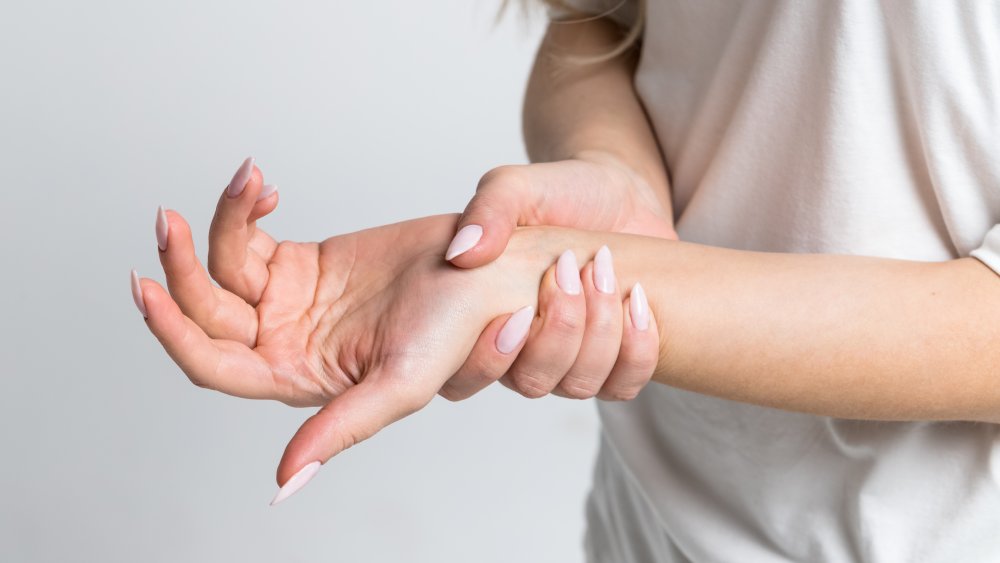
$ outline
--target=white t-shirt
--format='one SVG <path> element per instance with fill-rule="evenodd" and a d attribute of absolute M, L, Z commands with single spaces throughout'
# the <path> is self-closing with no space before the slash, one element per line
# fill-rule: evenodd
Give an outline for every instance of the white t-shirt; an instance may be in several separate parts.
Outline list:
<path fill-rule="evenodd" d="M 1000 2 L 988 0 L 649 0 L 642 52 L 634 83 L 652 121 L 670 172 L 676 224 L 680 239 L 730 248 L 764 251 L 855 254 L 932 261 L 972 255 L 1000 273 Z M 1000 425 L 973 423 L 895 423 L 845 420 L 794 413 L 733 402 L 651 384 L 630 403 L 600 403 L 603 437 L 588 507 L 587 549 L 590 560 L 613 563 L 695 561 L 746 562 L 1000 562 Z M 620 2 L 616 0 L 576 0 L 571 3 L 594 13 Z M 627 24 L 636 9 L 630 0 L 615 16 Z"/>

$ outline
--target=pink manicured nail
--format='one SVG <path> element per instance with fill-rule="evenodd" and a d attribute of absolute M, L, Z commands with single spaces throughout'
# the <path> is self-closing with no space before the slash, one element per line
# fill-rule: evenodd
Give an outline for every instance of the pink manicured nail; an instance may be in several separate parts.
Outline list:
<path fill-rule="evenodd" d="M 155 226 L 156 236 L 158 248 L 162 251 L 166 251 L 168 240 L 168 223 L 164 208 L 162 206 L 158 206 Z"/>
<path fill-rule="evenodd" d="M 612 263 L 612 257 L 609 248 L 605 245 L 600 248 L 596 254 L 594 261 L 593 274 L 595 287 L 601 292 L 607 294 L 615 293 L 615 276 Z"/>
<path fill-rule="evenodd" d="M 640 331 L 644 331 L 648 329 L 650 320 L 650 310 L 648 304 L 647 298 L 641 285 L 637 282 L 633 287 L 631 291 L 629 300 L 630 308 L 630 316 L 634 327 Z"/>
<path fill-rule="evenodd" d="M 244 191 L 245 187 L 249 180 L 253 171 L 254 161 L 254 157 L 247 157 L 236 172 L 227 187 L 227 193 L 229 197 L 237 197 Z"/>
<path fill-rule="evenodd" d="M 502 354 L 510 354 L 528 334 L 534 315 L 534 306 L 526 306 L 512 314 L 499 332 L 496 341 L 496 347 Z"/>
<path fill-rule="evenodd" d="M 148 318 L 147 311 L 145 305 L 140 282 L 139 277 L 136 270 L 132 269 L 131 272 L 131 289 L 135 305 L 144 318 Z"/>
<path fill-rule="evenodd" d="M 272 184 L 264 184 L 261 191 L 258 195 L 257 200 L 258 202 L 268 197 L 277 191 L 277 186 Z"/>
<path fill-rule="evenodd" d="M 446 260 L 450 260 L 467 251 L 474 247 L 482 237 L 483 229 L 480 225 L 467 225 L 458 232 L 450 243 L 445 256 Z"/>
<path fill-rule="evenodd" d="M 577 295 L 581 293 L 582 289 L 579 267 L 574 253 L 570 250 L 566 250 L 558 259 L 556 267 L 556 282 L 563 291 L 570 295 Z"/>
<path fill-rule="evenodd" d="M 277 505 L 300 490 L 312 480 L 319 470 L 321 466 L 321 461 L 314 461 L 303 467 L 282 486 L 270 503 L 271 506 Z"/>

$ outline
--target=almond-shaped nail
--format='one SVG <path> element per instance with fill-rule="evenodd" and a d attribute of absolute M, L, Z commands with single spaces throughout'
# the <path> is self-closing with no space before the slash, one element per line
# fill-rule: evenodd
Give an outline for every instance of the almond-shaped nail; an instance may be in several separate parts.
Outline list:
<path fill-rule="evenodd" d="M 156 236 L 158 248 L 162 251 L 166 251 L 168 240 L 168 226 L 167 217 L 162 205 L 158 206 L 155 227 Z"/>
<path fill-rule="evenodd" d="M 131 289 L 134 302 L 139 311 L 145 319 L 149 317 L 148 316 L 143 296 L 139 277 L 136 270 L 132 269 L 130 274 L 131 278 Z"/>
<path fill-rule="evenodd" d="M 257 197 L 257 202 L 265 199 L 277 191 L 277 186 L 273 184 L 264 184 L 261 191 Z"/>
<path fill-rule="evenodd" d="M 648 329 L 650 320 L 650 311 L 646 295 L 641 285 L 637 282 L 632 288 L 629 299 L 629 311 L 632 323 L 635 328 L 640 331 L 644 331 Z"/>
<path fill-rule="evenodd" d="M 595 287 L 601 292 L 607 294 L 615 293 L 615 276 L 612 261 L 612 257 L 609 248 L 605 245 L 600 248 L 596 254 L 594 261 L 593 274 Z"/>
<path fill-rule="evenodd" d="M 312 480 L 319 470 L 321 466 L 321 461 L 313 461 L 302 468 L 294 475 L 280 488 L 275 496 L 270 503 L 271 506 L 277 505 L 300 490 Z"/>
<path fill-rule="evenodd" d="M 228 197 L 238 197 L 243 191 L 251 176 L 255 162 L 253 157 L 247 157 L 237 170 L 226 189 Z"/>
<path fill-rule="evenodd" d="M 482 237 L 483 229 L 480 225 L 468 225 L 459 230 L 451 242 L 446 252 L 445 259 L 449 261 L 474 247 Z"/>
<path fill-rule="evenodd" d="M 498 334 L 496 341 L 496 346 L 497 350 L 504 354 L 508 354 L 512 352 L 528 334 L 534 317 L 534 306 L 526 306 L 513 313 L 501 329 Z"/>
<path fill-rule="evenodd" d="M 577 295 L 581 293 L 582 287 L 578 263 L 574 253 L 570 250 L 567 250 L 559 256 L 556 266 L 556 281 L 560 288 L 566 293 L 570 295 Z"/>

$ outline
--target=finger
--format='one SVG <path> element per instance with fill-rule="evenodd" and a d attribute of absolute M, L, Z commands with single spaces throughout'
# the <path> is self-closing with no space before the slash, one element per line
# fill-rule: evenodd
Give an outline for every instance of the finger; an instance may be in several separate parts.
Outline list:
<path fill-rule="evenodd" d="M 372 436 L 383 428 L 423 407 L 434 394 L 434 390 L 425 390 L 408 385 L 381 381 L 377 374 L 368 374 L 362 382 L 341 394 L 304 422 L 287 445 L 277 471 L 277 482 L 281 488 L 271 504 L 277 504 L 305 485 L 321 464 L 343 451 Z M 308 478 L 297 477 L 300 472 L 304 472 Z M 404 382 L 408 378 L 398 378 Z"/>
<path fill-rule="evenodd" d="M 459 220 L 456 234 L 446 252 L 445 258 L 457 266 L 464 268 L 473 268 L 492 262 L 504 251 L 515 227 L 522 222 L 523 216 L 535 206 L 536 195 L 530 184 L 525 167 L 513 166 L 502 166 L 487 172 L 481 179 L 477 187 L 476 194 L 469 203 Z"/>
<path fill-rule="evenodd" d="M 493 320 L 481 334 L 472 351 L 462 366 L 439 392 L 443 398 L 454 401 L 464 400 L 480 391 L 500 378 L 511 366 L 524 344 L 534 318 L 534 307 L 527 306 L 512 314 L 503 316 Z"/>
<path fill-rule="evenodd" d="M 587 307 L 581 287 L 580 274 L 575 256 L 571 251 L 566 251 L 560 257 L 556 265 L 550 268 L 543 277 L 539 293 L 539 303 L 540 319 L 532 329 L 527 342 L 509 370 L 509 378 L 519 393 L 530 398 L 542 397 L 552 391 L 571 367 L 576 359 L 584 334 Z"/>
<path fill-rule="evenodd" d="M 258 325 L 258 317 L 255 309 L 238 297 L 227 291 L 214 286 L 195 253 L 189 225 L 177 212 L 164 210 L 161 205 L 157 213 L 156 230 L 160 261 L 164 270 L 169 291 L 183 313 L 201 327 L 210 338 L 235 340 L 251 348 L 255 347 Z"/>
<path fill-rule="evenodd" d="M 249 217 L 248 228 L 251 232 L 249 246 L 250 250 L 258 255 L 265 264 L 271 260 L 278 246 L 277 242 L 266 232 L 257 225 L 256 221 L 274 211 L 278 204 L 280 197 L 275 184 L 264 184 Z"/>
<path fill-rule="evenodd" d="M 221 286 L 243 299 L 252 306 L 257 304 L 269 278 L 267 263 L 277 245 L 271 238 L 256 227 L 256 219 L 273 210 L 277 203 L 277 195 L 264 190 L 262 173 L 254 165 L 253 158 L 247 158 L 240 167 L 218 201 L 216 212 L 211 225 L 209 239 L 208 268 L 211 275 Z M 267 196 L 261 200 L 256 199 L 263 194 Z"/>
<path fill-rule="evenodd" d="M 629 400 L 635 398 L 650 380 L 659 361 L 659 338 L 656 320 L 651 311 L 641 285 L 637 282 L 633 287 L 623 309 L 623 336 L 618 359 L 597 397 L 606 400 Z"/>
<path fill-rule="evenodd" d="M 576 399 L 588 399 L 596 396 L 615 365 L 622 339 L 622 301 L 613 268 L 612 257 L 607 247 L 602 247 L 595 256 L 594 260 L 585 267 L 581 276 L 586 300 L 586 326 L 580 350 L 575 362 L 558 385 L 559 394 Z"/>
<path fill-rule="evenodd" d="M 147 325 L 170 356 L 195 385 L 243 398 L 284 400 L 289 399 L 277 391 L 270 367 L 262 357 L 242 344 L 229 340 L 213 340 L 195 323 L 184 315 L 165 289 L 153 280 L 139 278 L 133 269 L 132 274 L 132 290 L 134 300 L 146 319 Z"/>

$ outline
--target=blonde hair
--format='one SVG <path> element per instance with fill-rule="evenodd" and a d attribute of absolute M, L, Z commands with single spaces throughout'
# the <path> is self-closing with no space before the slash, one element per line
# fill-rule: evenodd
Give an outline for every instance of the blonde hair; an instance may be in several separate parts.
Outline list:
<path fill-rule="evenodd" d="M 635 0 L 637 5 L 636 15 L 630 27 L 626 28 L 622 27 L 622 39 L 613 49 L 605 53 L 589 56 L 582 56 L 567 54 L 561 57 L 564 61 L 574 64 L 587 64 L 603 62 L 628 52 L 641 44 L 646 12 L 646 0 Z M 560 12 L 565 15 L 551 21 L 552 24 L 568 25 L 582 23 L 596 20 L 610 16 L 624 7 L 631 0 L 620 0 L 613 6 L 598 14 L 588 13 L 568 4 L 566 0 L 540 0 L 547 8 Z M 531 8 L 531 4 L 538 4 L 538 0 L 521 0 L 522 9 L 526 11 Z M 512 0 L 503 0 L 498 17 L 504 13 L 510 4 Z"/>

